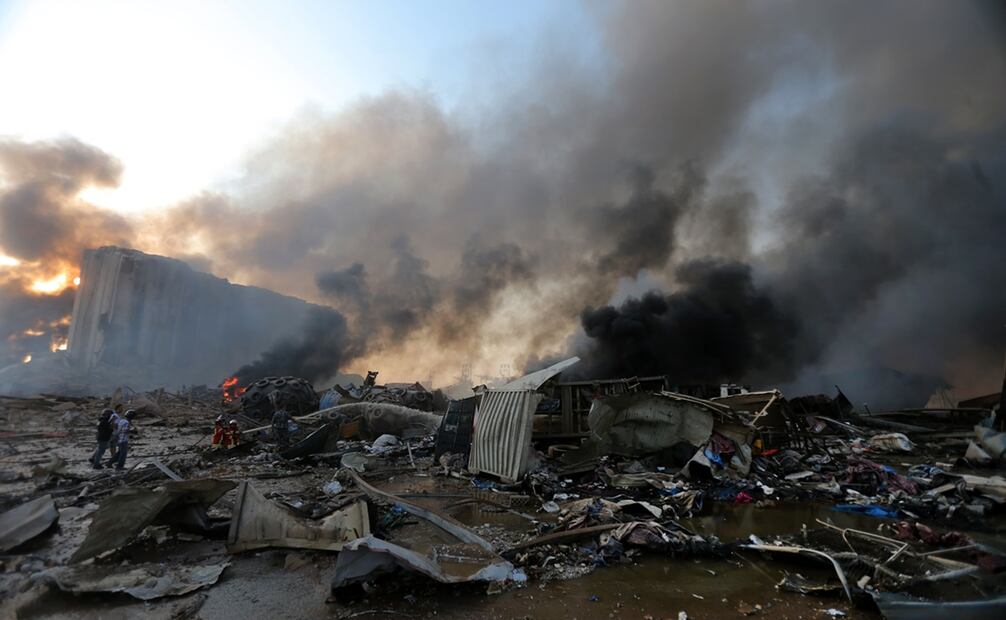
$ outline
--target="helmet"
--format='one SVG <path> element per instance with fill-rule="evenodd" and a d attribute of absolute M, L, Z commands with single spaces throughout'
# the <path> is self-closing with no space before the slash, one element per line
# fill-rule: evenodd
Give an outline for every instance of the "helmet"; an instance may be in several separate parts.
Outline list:
<path fill-rule="evenodd" d="M 103 419 L 107 419 L 111 417 L 114 413 L 114 410 L 107 408 L 102 411 L 101 416 Z"/>
<path fill-rule="evenodd" d="M 136 411 L 132 409 L 130 409 L 125 412 L 125 416 L 126 418 L 131 420 L 132 419 L 136 416 Z"/>
<path fill-rule="evenodd" d="M 238 421 L 234 419 L 231 419 L 229 423 L 230 426 L 238 426 Z"/>
<path fill-rule="evenodd" d="M 224 423 L 224 419 L 222 414 L 220 415 L 218 415 L 215 420 L 215 423 L 222 424 Z"/>

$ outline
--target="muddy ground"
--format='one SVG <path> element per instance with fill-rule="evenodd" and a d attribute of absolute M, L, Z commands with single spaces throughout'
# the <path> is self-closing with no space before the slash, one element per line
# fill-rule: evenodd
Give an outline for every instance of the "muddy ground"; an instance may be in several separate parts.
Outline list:
<path fill-rule="evenodd" d="M 406 618 L 678 618 L 681 611 L 696 619 L 762 616 L 775 619 L 826 618 L 842 612 L 849 618 L 880 618 L 875 611 L 854 608 L 843 598 L 814 597 L 777 590 L 776 586 L 787 572 L 827 577 L 818 566 L 770 559 L 748 552 L 719 559 L 673 558 L 645 552 L 631 559 L 605 567 L 567 566 L 570 579 L 509 586 L 501 592 L 487 584 L 441 585 L 419 576 L 401 573 L 379 580 L 367 591 L 350 600 L 333 598 L 329 588 L 336 554 L 283 549 L 228 555 L 222 541 L 169 539 L 159 543 L 150 535 L 98 562 L 127 564 L 141 562 L 186 563 L 205 558 L 227 558 L 232 562 L 215 585 L 185 596 L 144 603 L 123 594 L 70 595 L 32 580 L 31 559 L 50 566 L 66 558 L 85 536 L 90 513 L 114 487 L 78 498 L 87 480 L 107 478 L 107 470 L 95 471 L 86 463 L 93 444 L 91 423 L 62 426 L 62 412 L 41 411 L 5 436 L 0 494 L 8 504 L 48 484 L 62 510 L 59 524 L 51 531 L 2 558 L 2 577 L 11 594 L 0 609 L 3 617 L 60 619 L 177 618 Z M 127 467 L 156 458 L 183 464 L 189 459 L 196 463 L 186 476 L 253 480 L 256 488 L 275 499 L 313 498 L 334 476 L 335 466 L 274 462 L 271 457 L 233 456 L 199 462 L 194 456 L 212 422 L 214 411 L 197 407 L 157 418 L 141 419 Z M 499 544 L 535 534 L 535 524 L 518 515 L 469 504 L 451 508 L 451 504 L 477 490 L 468 479 L 432 476 L 432 458 L 419 455 L 415 470 L 407 460 L 388 463 L 365 476 L 372 485 L 442 510 Z M 715 504 L 707 513 L 681 522 L 697 533 L 717 536 L 721 541 L 746 540 L 752 533 L 764 539 L 796 532 L 820 519 L 842 526 L 875 532 L 880 519 L 832 511 L 829 503 Z M 1002 546 L 1006 524 L 999 517 L 983 523 L 975 537 Z M 235 490 L 216 503 L 211 513 L 225 517 L 233 505 Z M 534 505 L 520 509 L 546 524 L 552 517 Z M 66 462 L 57 476 L 45 473 L 57 458 Z M 422 536 L 421 524 L 411 523 L 416 536 Z M 397 534 L 408 538 L 409 522 Z"/>

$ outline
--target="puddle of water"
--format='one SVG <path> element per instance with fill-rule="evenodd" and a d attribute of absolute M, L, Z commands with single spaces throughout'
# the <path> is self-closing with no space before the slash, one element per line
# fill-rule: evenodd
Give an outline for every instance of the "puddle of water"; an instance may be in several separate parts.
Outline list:
<path fill-rule="evenodd" d="M 831 504 L 809 502 L 760 507 L 750 504 L 741 505 L 720 503 L 713 503 L 710 514 L 681 520 L 681 524 L 702 535 L 715 535 L 723 542 L 746 540 L 752 534 L 764 539 L 782 535 L 798 533 L 804 524 L 810 529 L 823 527 L 814 520 L 819 519 L 837 526 L 874 532 L 884 520 L 857 514 L 833 511 Z"/>

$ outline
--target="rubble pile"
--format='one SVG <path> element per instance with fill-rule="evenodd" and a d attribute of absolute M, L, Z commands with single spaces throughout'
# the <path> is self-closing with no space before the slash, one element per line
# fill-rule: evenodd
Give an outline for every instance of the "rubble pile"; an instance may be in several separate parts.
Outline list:
<path fill-rule="evenodd" d="M 997 415 L 987 411 L 929 422 L 892 422 L 893 415 L 856 412 L 842 395 L 788 400 L 777 391 L 734 394 L 709 400 L 667 391 L 622 390 L 596 396 L 585 418 L 587 431 L 576 437 L 544 438 L 533 431 L 539 403 L 551 398 L 556 372 L 536 375 L 450 403 L 444 415 L 403 405 L 408 399 L 377 397 L 376 386 L 336 400 L 320 398 L 320 409 L 279 418 L 244 414 L 212 388 L 137 393 L 123 386 L 107 398 L 54 396 L 0 399 L 3 436 L 1 524 L 3 612 L 14 617 L 43 605 L 56 592 L 101 594 L 194 614 L 247 563 L 271 556 L 284 571 L 313 571 L 328 593 L 317 601 L 347 616 L 379 609 L 391 615 L 405 613 L 431 587 L 494 595 L 538 585 L 545 590 L 594 572 L 646 565 L 658 558 L 709 572 L 754 570 L 775 580 L 759 604 L 723 599 L 733 613 L 757 614 L 790 597 L 804 597 L 837 613 L 921 618 L 945 610 L 974 609 L 979 617 L 1002 617 L 1006 554 L 999 543 L 1006 492 Z M 104 408 L 136 411 L 137 435 L 124 471 L 94 469 L 88 459 L 96 420 Z M 221 442 L 213 423 L 225 414 L 236 429 Z M 404 608 L 382 603 L 392 594 L 403 599 Z M 421 609 L 435 614 L 439 603 L 428 602 Z M 744 515 L 740 524 L 726 527 L 733 515 Z"/>

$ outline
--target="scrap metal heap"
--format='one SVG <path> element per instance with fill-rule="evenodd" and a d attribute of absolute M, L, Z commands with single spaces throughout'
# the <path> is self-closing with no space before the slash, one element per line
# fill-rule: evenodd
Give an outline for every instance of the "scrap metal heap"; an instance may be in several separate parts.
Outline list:
<path fill-rule="evenodd" d="M 446 405 L 446 400 L 440 391 L 431 392 L 420 383 L 377 385 L 376 381 L 379 371 L 369 371 L 361 387 L 351 383 L 345 386 L 336 384 L 322 397 L 324 406 L 333 406 L 339 403 L 366 402 L 395 404 L 422 411 L 443 411 Z"/>
<path fill-rule="evenodd" d="M 108 401 L 96 399 L 3 399 L 1 412 L 9 428 L 7 462 L 22 466 L 5 474 L 0 533 L 5 562 L 16 569 L 0 574 L 5 613 L 13 614 L 54 591 L 117 593 L 176 614 L 213 600 L 214 588 L 199 599 L 172 599 L 226 580 L 230 565 L 263 561 L 248 551 L 284 550 L 255 575 L 313 565 L 330 581 L 331 599 L 316 604 L 342 615 L 451 613 L 451 596 L 414 597 L 432 585 L 493 593 L 566 579 L 648 558 L 693 559 L 712 574 L 752 566 L 750 580 L 768 580 L 756 604 L 731 601 L 720 616 L 757 614 L 776 604 L 828 607 L 828 615 L 866 613 L 893 618 L 960 617 L 1001 618 L 1006 607 L 1006 554 L 993 534 L 1002 531 L 1006 485 L 1002 475 L 1006 444 L 990 409 L 857 413 L 844 395 L 787 399 L 778 391 L 751 392 L 733 389 L 711 399 L 677 392 L 635 378 L 576 386 L 558 380 L 573 359 L 494 388 L 482 387 L 438 412 L 382 401 L 374 372 L 361 387 L 339 388 L 315 411 L 293 417 L 293 445 L 277 451 L 267 427 L 246 424 L 242 443 L 231 450 L 212 450 L 204 442 L 220 404 L 174 393 L 119 393 L 118 406 L 144 406 L 133 469 L 121 476 L 83 470 L 91 423 Z M 578 410 L 565 399 L 586 389 L 593 394 L 585 415 L 566 419 L 580 433 L 562 433 L 538 420 Z M 732 530 L 720 527 L 732 510 L 743 516 Z M 799 523 L 785 530 L 793 511 L 799 511 Z"/>

